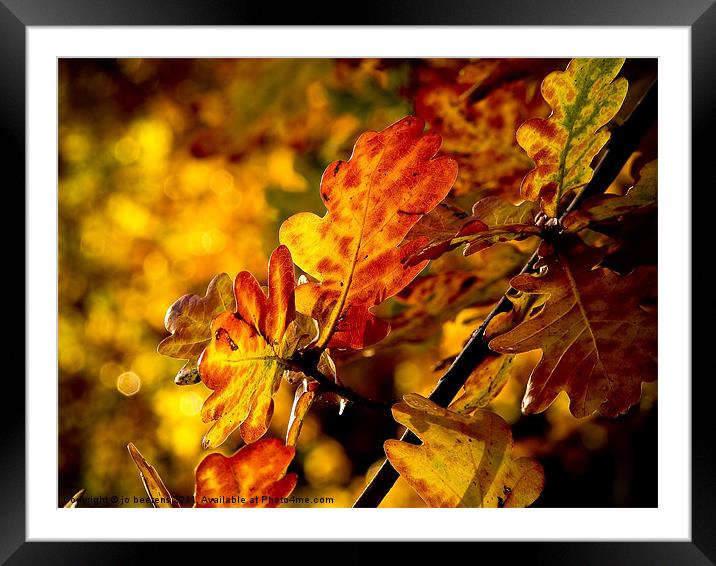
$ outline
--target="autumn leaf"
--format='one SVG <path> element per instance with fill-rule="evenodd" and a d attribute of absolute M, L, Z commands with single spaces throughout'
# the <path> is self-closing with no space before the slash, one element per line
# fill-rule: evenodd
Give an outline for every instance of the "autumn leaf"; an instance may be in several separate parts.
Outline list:
<path fill-rule="evenodd" d="M 404 263 L 409 266 L 431 259 L 436 259 L 445 253 L 459 247 L 459 244 L 452 245 L 452 240 L 463 226 L 469 221 L 471 215 L 446 198 L 431 211 L 420 219 L 411 229 L 406 236 L 405 242 L 409 243 L 418 240 L 425 243 L 411 255 L 403 259 Z"/>
<path fill-rule="evenodd" d="M 515 132 L 521 123 L 530 118 L 546 116 L 548 108 L 536 93 L 535 82 L 526 80 L 510 81 L 495 88 L 476 101 L 470 100 L 470 92 L 484 83 L 487 75 L 494 70 L 489 61 L 485 63 L 478 74 L 470 73 L 475 81 L 474 85 L 460 84 L 440 84 L 427 86 L 420 90 L 416 97 L 416 110 L 444 140 L 443 151 L 458 160 L 459 172 L 453 191 L 454 196 L 477 195 L 487 192 L 504 194 L 509 200 L 518 199 L 520 182 L 534 164 L 516 143 Z"/>
<path fill-rule="evenodd" d="M 448 212 L 445 208 L 438 207 L 421 219 L 406 237 L 409 242 L 419 238 L 428 238 L 428 243 L 411 255 L 406 258 L 405 263 L 410 266 L 428 259 L 435 259 L 444 253 L 465 245 L 464 255 L 468 256 L 499 242 L 518 241 L 540 233 L 542 228 L 535 223 L 539 209 L 535 203 L 526 201 L 518 205 L 514 205 L 498 197 L 485 197 L 474 204 L 471 216 L 453 209 Z"/>
<path fill-rule="evenodd" d="M 201 412 L 204 422 L 214 422 L 202 441 L 203 448 L 218 447 L 238 426 L 242 439 L 248 443 L 255 442 L 266 432 L 273 413 L 273 398 L 297 341 L 283 339 L 295 335 L 286 331 L 295 318 L 294 293 L 294 272 L 290 253 L 285 246 L 280 246 L 272 253 L 269 263 L 268 298 L 256 280 L 248 271 L 239 273 L 234 282 L 234 293 L 236 300 L 236 312 L 224 312 L 211 323 L 212 339 L 199 359 L 199 370 L 205 385 L 215 391 L 205 402 Z"/>
<path fill-rule="evenodd" d="M 484 408 L 497 397 L 507 383 L 514 360 L 515 355 L 492 355 L 488 354 L 471 373 L 463 386 L 463 392 L 450 404 L 449 409 L 457 413 L 468 414 L 478 408 Z"/>
<path fill-rule="evenodd" d="M 390 463 L 430 507 L 526 507 L 534 502 L 543 488 L 544 474 L 541 466 L 536 460 L 514 457 L 512 436 L 508 424 L 497 414 L 484 410 L 477 410 L 474 415 L 467 417 L 445 409 L 417 394 L 406 394 L 401 402 L 392 407 L 395 421 L 406 426 L 418 436 L 423 444 L 418 446 L 395 440 L 386 441 L 384 447 Z"/>
<path fill-rule="evenodd" d="M 424 263 L 406 269 L 400 261 L 415 250 L 419 242 L 398 247 L 411 227 L 446 196 L 457 174 L 457 164 L 448 157 L 433 158 L 442 142 L 437 133 L 423 134 L 423 120 L 409 116 L 380 132 L 366 132 L 358 138 L 350 160 L 333 162 L 325 171 L 321 181 L 321 196 L 328 210 L 322 218 L 308 212 L 296 214 L 282 223 L 279 240 L 289 248 L 297 265 L 317 280 L 298 286 L 296 290 L 297 310 L 319 321 L 321 328 L 315 347 L 362 348 L 385 337 L 389 329 L 388 325 L 374 316 L 369 309 L 400 291 L 424 268 Z"/>
<path fill-rule="evenodd" d="M 195 383 L 200 380 L 197 365 L 198 358 L 211 339 L 211 321 L 222 312 L 234 310 L 235 304 L 231 279 L 223 272 L 210 281 L 205 297 L 191 294 L 184 295 L 171 305 L 165 316 L 165 328 L 172 334 L 160 343 L 157 349 L 159 353 L 171 357 L 188 360 L 186 364 L 182 367 L 175 378 L 175 383 L 182 385 Z"/>
<path fill-rule="evenodd" d="M 542 210 L 550 217 L 556 217 L 562 197 L 567 193 L 586 184 L 591 180 L 593 172 L 590 166 L 593 159 L 609 140 L 610 132 L 604 127 L 618 112 L 625 97 L 628 86 L 625 78 L 614 80 L 624 63 L 624 59 L 572 59 L 565 71 L 557 71 L 548 75 L 542 83 L 541 92 L 553 111 L 547 119 L 536 118 L 526 121 L 517 131 L 517 142 L 535 162 L 536 167 L 525 176 L 520 190 L 525 199 L 541 203 Z"/>
<path fill-rule="evenodd" d="M 567 249 L 557 249 L 538 265 L 547 271 L 540 275 L 521 274 L 512 280 L 511 285 L 521 292 L 548 296 L 543 310 L 512 330 L 492 339 L 489 344 L 491 349 L 507 354 L 542 349 L 542 359 L 531 374 L 522 408 L 525 413 L 540 412 L 547 408 L 562 389 L 570 396 L 570 410 L 575 417 L 584 417 L 596 411 L 603 415 L 613 417 L 625 412 L 640 399 L 641 383 L 656 380 L 656 316 L 642 305 L 656 298 L 656 268 L 641 267 L 624 277 L 606 268 L 592 268 L 600 259 L 600 253 L 575 246 Z"/>
<path fill-rule="evenodd" d="M 465 224 L 456 235 L 450 244 L 457 245 L 466 244 L 464 255 L 470 255 L 496 243 L 521 240 L 540 233 L 541 228 L 535 224 L 535 217 L 538 211 L 532 202 L 526 201 L 519 205 L 513 205 L 496 197 L 486 197 L 473 205 L 472 216 Z"/>
<path fill-rule="evenodd" d="M 504 290 L 501 284 L 505 279 L 499 276 L 486 278 L 479 271 L 448 271 L 422 277 L 415 280 L 414 284 L 406 288 L 395 298 L 395 304 L 391 306 L 398 311 L 394 316 L 385 318 L 391 325 L 391 333 L 384 342 L 395 343 L 400 341 L 419 342 L 436 334 L 441 323 L 452 319 L 465 308 L 477 303 L 484 303 L 500 295 Z"/>
<path fill-rule="evenodd" d="M 285 446 L 280 440 L 273 438 L 263 438 L 255 443 L 243 447 L 230 457 L 226 457 L 219 453 L 212 453 L 205 457 L 197 467 L 195 473 L 196 480 L 194 498 L 196 508 L 228 507 L 278 507 L 281 498 L 287 498 L 294 489 L 297 479 L 295 474 L 286 472 L 295 454 L 295 447 Z"/>
<path fill-rule="evenodd" d="M 177 508 L 181 506 L 178 502 L 171 494 L 164 484 L 161 478 L 153 466 L 146 461 L 134 444 L 130 442 L 127 446 L 129 452 L 140 473 L 140 477 L 147 493 L 151 499 L 153 507 L 158 508 Z"/>
<path fill-rule="evenodd" d="M 596 224 L 612 221 L 627 214 L 642 213 L 653 211 L 657 203 L 657 161 L 653 161 L 643 166 L 639 174 L 639 179 L 633 187 L 623 196 L 611 194 L 598 195 L 587 199 L 578 210 L 568 213 L 562 223 L 565 229 L 574 232 Z"/>
<path fill-rule="evenodd" d="M 497 246 L 488 250 L 475 261 L 472 268 L 459 270 L 453 269 L 418 277 L 408 286 L 390 300 L 385 302 L 377 309 L 377 313 L 391 325 L 391 332 L 386 339 L 380 342 L 377 346 L 386 347 L 402 342 L 419 342 L 439 334 L 442 323 L 453 319 L 466 308 L 476 305 L 489 304 L 498 300 L 508 287 L 510 277 L 517 273 L 528 258 L 528 254 L 518 250 L 513 246 Z"/>

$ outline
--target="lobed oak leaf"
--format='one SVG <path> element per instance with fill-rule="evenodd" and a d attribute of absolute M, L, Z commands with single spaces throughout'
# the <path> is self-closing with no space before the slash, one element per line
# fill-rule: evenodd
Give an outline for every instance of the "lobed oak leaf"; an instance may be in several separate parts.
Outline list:
<path fill-rule="evenodd" d="M 219 453 L 212 453 L 205 457 L 196 468 L 194 501 L 196 508 L 236 507 L 278 507 L 281 498 L 286 498 L 292 493 L 297 481 L 296 474 L 286 472 L 295 455 L 295 447 L 285 446 L 280 440 L 273 438 L 263 438 L 255 443 L 243 447 L 230 457 L 226 457 Z"/>
<path fill-rule="evenodd" d="M 489 343 L 491 349 L 504 353 L 516 353 L 542 349 L 542 358 L 531 374 L 522 408 L 525 413 L 541 412 L 549 406 L 562 389 L 570 397 L 570 410 L 575 417 L 585 417 L 596 411 L 603 415 L 613 417 L 623 413 L 640 398 L 641 383 L 656 380 L 656 315 L 642 304 L 656 299 L 656 268 L 640 267 L 624 277 L 606 268 L 593 266 L 599 262 L 600 253 L 575 246 L 567 249 L 557 249 L 540 263 L 544 273 L 538 276 L 521 273 L 510 282 L 514 288 L 528 294 L 544 295 L 547 299 L 542 310 L 513 329 L 492 339 Z"/>
<path fill-rule="evenodd" d="M 420 242 L 413 242 L 398 248 L 412 226 L 446 196 L 456 177 L 457 165 L 452 159 L 445 157 L 434 158 L 442 140 L 437 133 L 423 134 L 424 121 L 410 115 L 380 132 L 366 132 L 358 138 L 350 160 L 333 162 L 323 173 L 320 192 L 328 211 L 322 218 L 310 213 L 299 213 L 286 220 L 280 228 L 280 241 L 289 248 L 297 265 L 318 281 L 304 283 L 296 288 L 297 310 L 319 321 L 321 329 L 315 348 L 320 349 L 327 347 L 359 349 L 378 341 L 386 336 L 389 326 L 368 310 L 400 291 L 425 267 L 425 262 L 408 268 L 400 261 L 415 251 Z"/>
<path fill-rule="evenodd" d="M 625 78 L 614 80 L 624 63 L 624 59 L 573 59 L 564 71 L 557 71 L 548 75 L 542 83 L 541 92 L 553 111 L 547 119 L 529 119 L 517 131 L 517 142 L 535 162 L 536 166 L 525 177 L 521 186 L 521 193 L 525 199 L 541 203 L 542 210 L 550 217 L 556 217 L 562 197 L 567 193 L 588 183 L 592 177 L 591 161 L 609 140 L 610 133 L 604 126 L 617 114 L 626 95 L 628 86 Z"/>
<path fill-rule="evenodd" d="M 657 168 L 657 161 L 654 160 L 643 166 L 639 173 L 639 179 L 624 196 L 609 194 L 600 195 L 589 198 L 580 206 L 579 210 L 568 213 L 562 222 L 563 227 L 568 231 L 575 232 L 594 225 L 613 221 L 627 214 L 644 213 L 653 211 L 657 205 L 657 187 L 658 183 Z"/>
<path fill-rule="evenodd" d="M 518 241 L 540 233 L 541 228 L 534 223 L 538 211 L 533 203 L 526 201 L 518 205 L 514 205 L 496 197 L 487 197 L 475 203 L 472 212 L 472 217 L 460 230 L 453 241 L 455 245 L 466 244 L 464 255 L 468 256 L 499 242 Z"/>
<path fill-rule="evenodd" d="M 468 256 L 497 243 L 511 241 L 518 241 L 540 233 L 541 229 L 536 223 L 536 217 L 539 211 L 537 204 L 527 200 L 519 205 L 514 205 L 498 197 L 490 196 L 480 200 L 473 205 L 472 216 L 454 209 L 449 211 L 443 207 L 438 207 L 420 220 L 407 236 L 406 240 L 411 241 L 421 238 L 427 238 L 429 242 L 405 259 L 406 265 L 412 265 L 428 259 L 435 259 L 444 253 L 465 245 L 464 255 Z"/>
<path fill-rule="evenodd" d="M 174 381 L 180 386 L 201 381 L 197 367 L 198 358 L 211 339 L 211 321 L 222 312 L 235 310 L 235 301 L 230 277 L 224 273 L 214 277 L 209 284 L 204 297 L 192 294 L 184 295 L 168 308 L 165 318 L 165 327 L 171 334 L 158 345 L 157 352 L 167 356 L 187 360 L 186 364 L 180 369 Z"/>
<path fill-rule="evenodd" d="M 280 246 L 272 253 L 269 264 L 268 297 L 264 293 L 256 279 L 248 272 L 239 272 L 234 282 L 234 293 L 236 300 L 236 311 L 223 313 L 214 319 L 211 325 L 212 339 L 199 359 L 199 369 L 205 384 L 215 392 L 203 404 L 202 415 L 204 422 L 214 422 L 202 441 L 204 448 L 217 447 L 238 427 L 245 443 L 255 442 L 266 432 L 273 413 L 273 396 L 288 365 L 288 360 L 299 343 L 295 338 L 296 332 L 286 332 L 295 319 L 294 284 L 294 270 L 290 252 L 285 246 Z"/>
<path fill-rule="evenodd" d="M 533 503 L 539 495 L 544 485 L 544 475 L 542 467 L 538 462 L 529 458 L 515 458 L 512 452 L 513 444 L 510 428 L 500 416 L 489 411 L 479 410 L 469 417 L 444 409 L 418 394 L 406 394 L 401 402 L 392 407 L 395 421 L 406 426 L 422 440 L 423 444 L 418 446 L 395 440 L 385 441 L 385 452 L 391 464 L 430 507 L 526 507 Z"/>

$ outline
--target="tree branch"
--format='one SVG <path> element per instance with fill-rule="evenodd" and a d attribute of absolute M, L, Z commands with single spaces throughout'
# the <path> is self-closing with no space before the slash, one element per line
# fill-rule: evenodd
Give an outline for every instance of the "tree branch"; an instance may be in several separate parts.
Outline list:
<path fill-rule="evenodd" d="M 560 217 L 560 224 L 565 215 L 576 208 L 586 197 L 604 192 L 616 177 L 656 120 L 657 116 L 657 85 L 655 81 L 634 108 L 621 127 L 614 132 L 608 146 L 595 168 L 595 172 L 590 183 L 577 193 Z M 447 407 L 457 394 L 472 372 L 490 351 L 484 339 L 484 333 L 488 324 L 498 313 L 508 311 L 512 305 L 507 297 L 509 289 L 471 337 L 455 360 L 438 382 L 428 399 L 442 407 Z M 400 476 L 386 459 L 354 504 L 355 508 L 377 507 Z M 413 444 L 420 444 L 418 437 L 407 429 L 399 440 Z M 520 272 L 531 272 L 538 258 L 536 251 Z"/>

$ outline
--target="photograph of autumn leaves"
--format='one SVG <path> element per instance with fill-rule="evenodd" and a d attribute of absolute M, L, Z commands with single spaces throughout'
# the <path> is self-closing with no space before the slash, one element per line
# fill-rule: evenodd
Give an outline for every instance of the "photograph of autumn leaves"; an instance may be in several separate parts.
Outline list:
<path fill-rule="evenodd" d="M 59 59 L 59 507 L 657 507 L 657 65 L 655 59 L 324 59 Z"/>

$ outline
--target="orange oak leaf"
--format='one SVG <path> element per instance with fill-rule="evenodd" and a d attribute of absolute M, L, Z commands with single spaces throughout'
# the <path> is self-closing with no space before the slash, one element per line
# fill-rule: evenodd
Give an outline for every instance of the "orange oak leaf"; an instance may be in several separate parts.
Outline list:
<path fill-rule="evenodd" d="M 624 63 L 624 59 L 573 59 L 564 71 L 553 72 L 544 79 L 541 89 L 542 95 L 552 109 L 551 115 L 546 119 L 534 118 L 527 121 L 517 130 L 517 142 L 535 162 L 536 167 L 525 176 L 521 186 L 522 195 L 526 199 L 541 203 L 542 210 L 550 217 L 556 217 L 562 197 L 567 193 L 586 184 L 591 180 L 593 172 L 590 166 L 593 159 L 609 140 L 610 133 L 604 126 L 617 114 L 627 93 L 627 81 L 623 78 L 614 80 Z"/>
<path fill-rule="evenodd" d="M 529 458 L 515 458 L 512 453 L 513 443 L 510 428 L 500 416 L 487 410 L 478 410 L 471 416 L 464 416 L 440 407 L 426 398 L 416 394 L 408 394 L 392 409 L 395 420 L 415 433 L 424 444 L 418 446 L 395 440 L 386 441 L 384 447 L 390 463 L 430 507 L 526 507 L 533 503 L 541 493 L 544 483 L 543 469 L 537 461 Z"/>
<path fill-rule="evenodd" d="M 175 383 L 182 385 L 197 383 L 200 379 L 197 367 L 198 357 L 211 340 L 211 321 L 222 312 L 235 310 L 235 301 L 230 277 L 223 273 L 214 277 L 209 284 L 204 297 L 187 293 L 168 308 L 165 318 L 165 327 L 171 334 L 158 345 L 157 351 L 165 356 L 188 360 L 175 377 Z"/>
<path fill-rule="evenodd" d="M 213 453 L 206 456 L 196 468 L 194 501 L 196 508 L 236 507 L 279 507 L 282 498 L 287 498 L 292 492 L 298 479 L 295 474 L 286 472 L 295 455 L 295 447 L 285 446 L 280 440 L 273 438 L 264 438 L 253 444 L 245 446 L 228 458 L 219 453 Z"/>
<path fill-rule="evenodd" d="M 212 338 L 199 360 L 199 370 L 205 385 L 214 391 L 202 406 L 203 422 L 214 422 L 202 441 L 204 448 L 219 446 L 238 426 L 242 439 L 248 443 L 255 442 L 266 432 L 273 413 L 273 398 L 296 344 L 296 340 L 283 340 L 287 329 L 295 318 L 294 285 L 294 270 L 290 252 L 285 246 L 280 246 L 272 253 L 269 263 L 268 298 L 256 280 L 249 272 L 239 272 L 234 282 L 234 293 L 236 300 L 236 311 L 223 313 L 214 319 L 211 325 Z"/>
<path fill-rule="evenodd" d="M 328 211 L 322 218 L 310 213 L 299 213 L 286 220 L 280 228 L 280 241 L 289 248 L 297 265 L 318 281 L 298 285 L 296 292 L 296 303 L 299 311 L 318 320 L 321 328 L 315 347 L 319 349 L 327 347 L 359 349 L 386 337 L 389 326 L 375 317 L 369 309 L 400 291 L 425 267 L 425 262 L 409 268 L 402 265 L 401 260 L 414 252 L 420 242 L 413 242 L 398 248 L 411 227 L 446 196 L 456 177 L 458 165 L 448 157 L 434 158 L 442 140 L 437 133 L 423 134 L 424 122 L 410 115 L 380 132 L 366 132 L 358 138 L 350 160 L 331 163 L 322 175 L 320 192 Z"/>
<path fill-rule="evenodd" d="M 444 253 L 465 245 L 463 254 L 467 256 L 482 250 L 496 243 L 521 240 L 540 233 L 542 228 L 535 223 L 540 209 L 534 202 L 526 201 L 517 206 L 498 197 L 490 196 L 480 200 L 473 205 L 472 215 L 468 215 L 455 208 L 439 207 L 423 217 L 407 236 L 405 240 L 427 239 L 428 243 L 405 260 L 407 265 L 413 265 L 424 260 L 435 259 Z"/>
<path fill-rule="evenodd" d="M 583 418 L 596 411 L 611 418 L 625 412 L 640 399 L 642 382 L 654 381 L 656 377 L 656 314 L 646 306 L 656 298 L 656 268 L 642 266 L 624 277 L 606 268 L 594 267 L 599 261 L 599 252 L 576 247 L 558 250 L 540 261 L 546 272 L 538 276 L 526 274 L 519 275 L 510 282 L 514 288 L 528 294 L 546 295 L 547 300 L 540 312 L 511 330 L 492 339 L 489 343 L 490 349 L 507 354 L 542 349 L 542 358 L 531 374 L 522 407 L 525 414 L 544 411 L 563 389 L 569 395 L 572 415 Z"/>
<path fill-rule="evenodd" d="M 578 210 L 568 213 L 562 222 L 565 229 L 574 232 L 595 224 L 613 221 L 622 216 L 628 214 L 643 213 L 653 211 L 657 204 L 657 161 L 655 160 L 643 166 L 639 173 L 639 180 L 629 190 L 626 195 L 622 196 L 611 194 L 598 195 L 587 199 Z"/>

